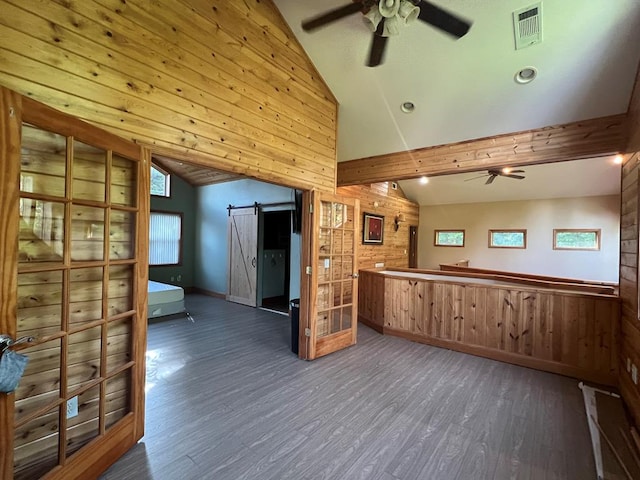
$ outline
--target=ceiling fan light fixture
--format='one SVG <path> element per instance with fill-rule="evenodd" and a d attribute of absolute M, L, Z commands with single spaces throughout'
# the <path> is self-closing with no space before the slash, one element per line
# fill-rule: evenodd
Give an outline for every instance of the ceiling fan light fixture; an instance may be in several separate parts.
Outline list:
<path fill-rule="evenodd" d="M 429 181 L 428 177 L 424 176 L 423 175 L 420 179 L 420 183 L 423 184 L 427 184 Z"/>
<path fill-rule="evenodd" d="M 404 113 L 412 113 L 415 109 L 415 104 L 412 102 L 408 101 L 401 103 L 401 111 Z"/>
<path fill-rule="evenodd" d="M 364 13 L 363 19 L 372 32 L 376 31 L 379 24 L 383 17 L 380 12 L 378 8 L 371 8 L 365 15 Z"/>
<path fill-rule="evenodd" d="M 532 66 L 527 66 L 518 71 L 515 75 L 514 79 L 516 83 L 523 84 L 527 84 L 533 81 L 537 76 L 537 69 Z"/>
<path fill-rule="evenodd" d="M 399 9 L 398 16 L 403 19 L 405 24 L 409 24 L 413 22 L 417 19 L 420 12 L 420 8 L 407 0 L 401 0 Z"/>
<path fill-rule="evenodd" d="M 378 9 L 381 15 L 386 18 L 390 18 L 395 17 L 398 13 L 400 6 L 401 0 L 380 0 L 378 5 Z"/>

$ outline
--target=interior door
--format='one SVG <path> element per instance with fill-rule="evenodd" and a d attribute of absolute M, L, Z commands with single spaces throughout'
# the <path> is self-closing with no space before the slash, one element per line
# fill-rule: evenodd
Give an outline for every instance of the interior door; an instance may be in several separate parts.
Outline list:
<path fill-rule="evenodd" d="M 258 207 L 230 209 L 228 233 L 229 241 L 229 290 L 226 300 L 255 307 L 257 299 L 256 291 L 257 281 Z"/>
<path fill-rule="evenodd" d="M 139 146 L 0 87 L 0 213 L 0 258 L 2 279 L 0 289 L 0 334 L 30 338 L 30 342 L 12 347 L 30 359 L 16 392 L 0 394 L 0 479 L 88 479 L 96 477 L 142 437 L 144 425 L 144 395 L 148 253 L 149 159 Z"/>
<path fill-rule="evenodd" d="M 304 235 L 310 239 L 309 246 L 303 253 L 307 278 L 302 287 L 300 311 L 309 313 L 301 316 L 301 323 L 299 345 L 299 357 L 311 360 L 355 344 L 357 332 L 357 302 L 358 282 L 357 247 L 359 239 L 360 225 L 359 200 L 353 198 L 316 192 L 306 192 L 304 199 Z"/>

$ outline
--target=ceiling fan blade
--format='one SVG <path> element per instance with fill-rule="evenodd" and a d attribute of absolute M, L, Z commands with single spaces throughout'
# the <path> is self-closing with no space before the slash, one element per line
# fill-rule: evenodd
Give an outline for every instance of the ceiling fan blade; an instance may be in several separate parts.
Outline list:
<path fill-rule="evenodd" d="M 495 179 L 497 177 L 494 175 L 490 175 L 490 176 L 485 183 L 485 185 L 491 184 Z"/>
<path fill-rule="evenodd" d="M 512 170 L 508 173 L 525 173 L 525 171 L 523 170 Z"/>
<path fill-rule="evenodd" d="M 520 175 L 506 174 L 508 175 L 503 175 L 510 178 L 519 179 L 524 179 L 525 177 Z"/>
<path fill-rule="evenodd" d="M 422 0 L 419 4 L 420 11 L 418 17 L 421 20 L 437 28 L 458 38 L 460 38 L 468 32 L 472 24 L 424 0 Z"/>
<path fill-rule="evenodd" d="M 302 29 L 308 32 L 355 13 L 362 11 L 362 5 L 360 1 L 355 3 L 351 3 L 342 7 L 335 9 L 313 18 L 306 20 L 302 22 Z"/>
<path fill-rule="evenodd" d="M 384 17 L 378 25 L 376 31 L 373 35 L 369 57 L 368 61 L 367 66 L 372 67 L 378 66 L 383 63 L 383 58 L 386 45 L 388 37 L 381 36 L 384 29 Z"/>
<path fill-rule="evenodd" d="M 465 182 L 475 180 L 481 178 L 487 177 L 488 175 L 484 174 L 486 175 L 482 175 L 474 177 L 464 180 Z"/>

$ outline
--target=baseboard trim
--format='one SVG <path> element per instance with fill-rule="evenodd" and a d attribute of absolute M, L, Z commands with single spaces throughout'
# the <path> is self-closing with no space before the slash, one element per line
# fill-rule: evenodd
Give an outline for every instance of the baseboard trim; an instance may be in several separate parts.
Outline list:
<path fill-rule="evenodd" d="M 371 328 L 377 332 L 381 334 L 384 334 L 384 330 L 382 326 L 374 323 L 371 321 L 361 316 L 358 316 L 358 321 L 363 324 Z"/>
<path fill-rule="evenodd" d="M 500 351 L 480 346 L 468 345 L 453 341 L 430 337 L 426 337 L 401 330 L 385 327 L 384 326 L 382 334 L 400 337 L 409 340 L 434 346 L 448 349 L 521 366 L 549 372 L 590 381 L 609 386 L 617 386 L 618 382 L 614 374 L 605 374 L 546 360 L 527 357 L 509 352 Z"/>
<path fill-rule="evenodd" d="M 192 287 L 190 294 L 191 293 L 196 293 L 218 298 L 225 300 L 226 299 L 226 295 L 222 293 L 212 291 L 204 289 L 197 287 Z"/>

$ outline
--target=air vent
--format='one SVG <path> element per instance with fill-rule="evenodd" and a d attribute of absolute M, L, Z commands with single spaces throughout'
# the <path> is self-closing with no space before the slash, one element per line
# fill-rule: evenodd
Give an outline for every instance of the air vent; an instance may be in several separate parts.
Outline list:
<path fill-rule="evenodd" d="M 542 42 L 542 2 L 530 6 L 513 12 L 513 16 L 515 40 L 515 46 L 517 50 L 531 46 Z"/>

